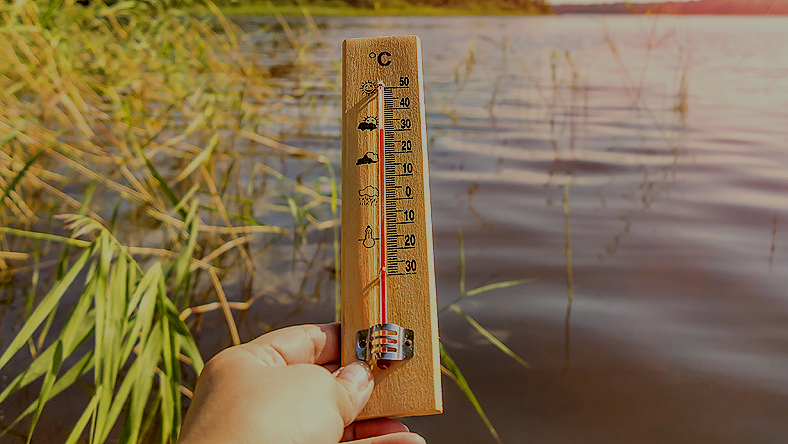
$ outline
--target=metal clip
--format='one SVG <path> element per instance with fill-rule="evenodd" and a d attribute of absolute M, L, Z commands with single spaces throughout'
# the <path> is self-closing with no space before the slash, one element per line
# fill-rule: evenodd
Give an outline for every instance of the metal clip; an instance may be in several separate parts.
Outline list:
<path fill-rule="evenodd" d="M 372 363 L 380 369 L 385 370 L 395 361 L 400 361 L 412 358 L 414 351 L 414 331 L 395 324 L 378 324 L 367 329 L 358 331 L 356 338 L 356 355 L 358 359 Z"/>

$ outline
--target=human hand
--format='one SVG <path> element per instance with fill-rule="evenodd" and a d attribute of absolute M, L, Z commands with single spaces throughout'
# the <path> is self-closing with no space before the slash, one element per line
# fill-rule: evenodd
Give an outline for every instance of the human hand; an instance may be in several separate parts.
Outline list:
<path fill-rule="evenodd" d="M 184 420 L 179 443 L 184 444 L 215 443 L 230 444 L 331 444 L 350 441 L 360 444 L 425 444 L 424 439 L 396 421 L 386 418 L 353 422 L 368 400 L 374 385 L 372 374 L 366 363 L 355 362 L 339 369 L 340 324 L 290 326 L 264 335 L 250 342 L 224 350 L 209 361 L 198 379 L 191 405 Z"/>

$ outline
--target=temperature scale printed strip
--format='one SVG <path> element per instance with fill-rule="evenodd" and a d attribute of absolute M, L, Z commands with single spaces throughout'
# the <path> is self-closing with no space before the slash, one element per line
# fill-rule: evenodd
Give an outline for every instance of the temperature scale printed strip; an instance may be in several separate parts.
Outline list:
<path fill-rule="evenodd" d="M 417 36 L 395 36 L 378 38 L 348 39 L 343 43 L 342 206 L 341 282 L 342 290 L 342 365 L 361 359 L 375 366 L 375 389 L 360 418 L 422 415 L 440 413 L 442 409 L 433 251 L 420 44 Z"/>

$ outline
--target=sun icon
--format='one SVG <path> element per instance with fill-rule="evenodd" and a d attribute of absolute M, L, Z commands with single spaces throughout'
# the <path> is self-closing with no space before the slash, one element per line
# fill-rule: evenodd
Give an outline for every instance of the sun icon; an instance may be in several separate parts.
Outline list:
<path fill-rule="evenodd" d="M 367 81 L 362 84 L 361 88 L 362 92 L 368 95 L 370 95 L 376 92 L 377 90 L 377 86 L 374 82 L 370 81 Z"/>

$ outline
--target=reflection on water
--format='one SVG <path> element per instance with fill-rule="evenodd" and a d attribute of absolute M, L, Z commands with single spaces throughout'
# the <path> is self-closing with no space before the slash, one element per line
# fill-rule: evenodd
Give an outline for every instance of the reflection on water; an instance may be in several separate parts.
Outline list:
<path fill-rule="evenodd" d="M 451 302 L 459 291 L 457 229 L 464 231 L 469 286 L 500 280 L 536 277 L 535 282 L 464 300 L 462 307 L 534 366 L 525 371 L 450 312 L 441 317 L 441 334 L 505 442 L 777 442 L 788 432 L 788 294 L 785 289 L 788 246 L 783 238 L 788 208 L 788 167 L 783 151 L 788 135 L 788 50 L 784 46 L 788 25 L 785 18 L 709 18 L 587 17 L 329 19 L 322 36 L 337 49 L 342 38 L 393 33 L 420 33 L 424 46 L 439 299 Z M 413 419 L 408 422 L 434 442 L 493 442 L 457 389 L 446 383 L 446 412 L 442 417 Z M 569 215 L 574 299 L 568 318 L 566 219 Z M 564 190 L 569 190 L 565 213 Z"/>

